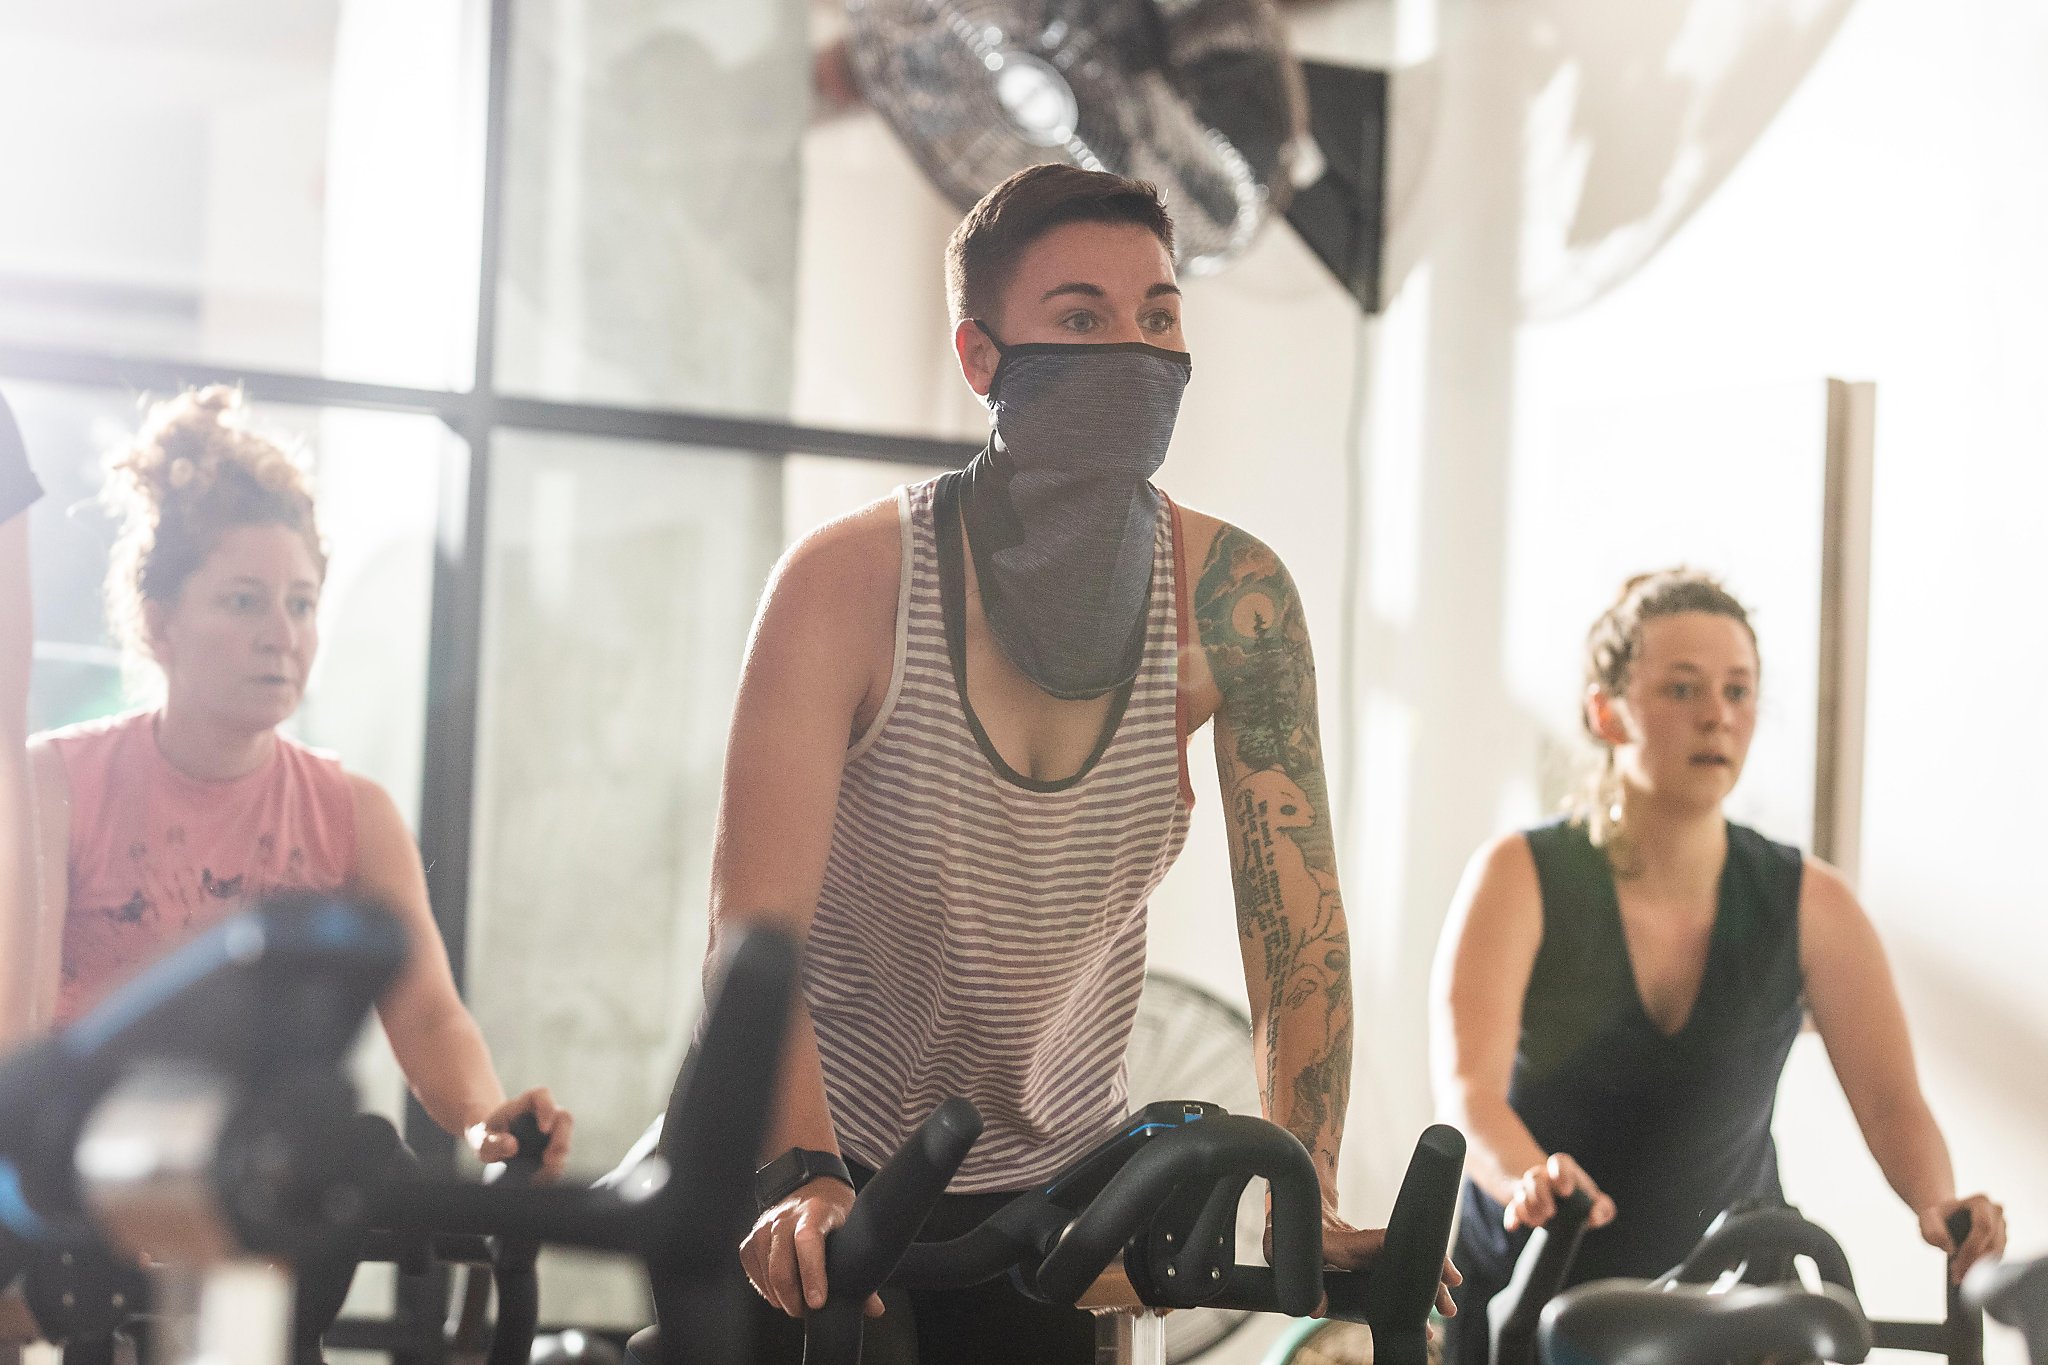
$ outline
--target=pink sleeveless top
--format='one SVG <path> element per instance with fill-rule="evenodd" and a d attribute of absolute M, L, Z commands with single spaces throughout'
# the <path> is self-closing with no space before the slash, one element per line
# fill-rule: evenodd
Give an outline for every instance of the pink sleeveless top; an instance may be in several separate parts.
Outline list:
<path fill-rule="evenodd" d="M 279 735 L 273 760 L 246 776 L 221 782 L 195 779 L 174 768 L 157 747 L 152 710 L 61 729 L 45 737 L 61 757 L 69 786 L 68 910 L 63 928 L 62 976 L 55 1022 L 68 1023 L 157 958 L 233 914 L 256 896 L 283 889 L 335 890 L 352 879 L 356 854 L 354 804 L 348 779 L 338 759 Z"/>

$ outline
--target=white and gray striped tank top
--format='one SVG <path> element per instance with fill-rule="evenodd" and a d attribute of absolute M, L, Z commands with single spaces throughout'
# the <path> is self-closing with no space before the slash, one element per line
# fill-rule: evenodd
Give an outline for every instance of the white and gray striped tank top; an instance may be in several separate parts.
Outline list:
<path fill-rule="evenodd" d="M 1041 1181 L 1083 1153 L 1125 1112 L 1124 1056 L 1143 981 L 1148 900 L 1186 840 L 1188 802 L 1177 694 L 1177 641 L 1188 629 L 1176 596 L 1175 517 L 1163 510 L 1156 536 L 1143 661 L 1113 735 L 1092 764 L 1070 782 L 1034 782 L 998 766 L 962 698 L 948 646 L 934 515 L 936 481 L 898 490 L 903 549 L 892 682 L 878 717 L 848 755 L 820 903 L 810 930 L 804 992 L 816 1029 L 835 1130 L 849 1159 L 879 1166 L 942 1099 L 963 1094 L 980 1108 L 986 1128 L 950 1188 L 960 1194 L 1012 1190 Z"/>

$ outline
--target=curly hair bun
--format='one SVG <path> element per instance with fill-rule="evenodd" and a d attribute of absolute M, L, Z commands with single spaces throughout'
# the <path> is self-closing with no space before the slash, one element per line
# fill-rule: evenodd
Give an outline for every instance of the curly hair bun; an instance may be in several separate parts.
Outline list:
<path fill-rule="evenodd" d="M 231 385 L 208 385 L 153 404 L 133 441 L 108 457 L 104 501 L 122 521 L 107 582 L 108 609 L 115 631 L 131 649 L 144 654 L 142 618 L 145 601 L 174 602 L 187 577 L 202 564 L 226 531 L 241 525 L 280 524 L 303 534 L 323 576 L 326 568 L 308 475 L 283 443 L 248 426 L 243 393 Z"/>

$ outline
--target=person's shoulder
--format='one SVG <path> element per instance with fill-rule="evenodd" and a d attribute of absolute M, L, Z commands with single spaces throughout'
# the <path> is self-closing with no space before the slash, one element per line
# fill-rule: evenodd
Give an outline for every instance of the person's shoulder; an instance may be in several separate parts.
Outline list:
<path fill-rule="evenodd" d="M 367 818 L 374 823 L 395 823 L 401 826 L 405 823 L 395 800 L 384 786 L 371 777 L 343 766 L 337 760 L 333 771 L 342 788 L 346 792 L 359 826 Z"/>
<path fill-rule="evenodd" d="M 72 756 L 95 750 L 111 750 L 137 734 L 147 734 L 153 715 L 153 710 L 143 708 L 82 721 L 40 732 L 29 738 L 30 751 L 42 750 L 65 756 Z"/>
<path fill-rule="evenodd" d="M 864 505 L 819 526 L 799 537 L 780 558 L 764 592 L 757 631 L 792 631 L 833 652 L 850 648 L 865 653 L 885 646 L 894 639 L 903 551 L 897 496 L 892 495 Z"/>
<path fill-rule="evenodd" d="M 1853 899 L 1840 872 L 1805 855 L 1797 846 L 1772 840 L 1756 830 L 1731 820 L 1727 824 L 1730 862 L 1763 905 L 1775 907 L 1781 917 L 1799 913 L 1814 886 L 1824 885 L 1823 896 L 1833 896 L 1837 890 Z"/>
<path fill-rule="evenodd" d="M 1587 858 L 1598 856 L 1604 860 L 1605 853 L 1594 845 L 1591 830 L 1583 819 L 1568 814 L 1519 830 L 1505 838 L 1522 843 L 1533 861 L 1548 857 Z"/>
<path fill-rule="evenodd" d="M 1867 922 L 1867 916 L 1849 879 L 1841 870 L 1820 859 L 1808 856 L 1799 861 L 1801 874 L 1798 891 L 1798 908 L 1802 921 L 1817 921 L 1823 929 L 1830 924 L 1857 923 Z"/>
<path fill-rule="evenodd" d="M 1533 829 L 1513 831 L 1496 836 L 1480 846 L 1469 859 L 1467 875 L 1477 890 L 1518 899 L 1518 892 L 1537 890 L 1536 842 L 1555 827 L 1547 825 Z"/>
<path fill-rule="evenodd" d="M 1797 846 L 1777 841 L 1749 826 L 1730 820 L 1727 824 L 1729 843 L 1745 856 L 1753 860 L 1797 868 L 1804 862 L 1810 861 Z"/>
<path fill-rule="evenodd" d="M 1202 574 L 1219 564 L 1238 572 L 1286 572 L 1278 553 L 1256 534 L 1227 520 L 1185 505 L 1177 504 L 1180 520 L 1179 531 L 1183 539 L 1182 558 L 1193 574 Z"/>
<path fill-rule="evenodd" d="M 771 592 L 792 592 L 840 604 L 881 596 L 894 603 L 900 567 L 902 537 L 898 495 L 892 494 L 847 512 L 804 533 L 783 553 L 771 580 Z"/>
<path fill-rule="evenodd" d="M 361 788 L 365 785 L 376 790 L 386 801 L 390 799 L 374 781 L 348 769 L 337 752 L 308 744 L 280 731 L 277 737 L 281 756 L 298 781 L 306 785 L 320 802 L 334 812 L 345 803 L 359 810 L 362 803 Z"/>

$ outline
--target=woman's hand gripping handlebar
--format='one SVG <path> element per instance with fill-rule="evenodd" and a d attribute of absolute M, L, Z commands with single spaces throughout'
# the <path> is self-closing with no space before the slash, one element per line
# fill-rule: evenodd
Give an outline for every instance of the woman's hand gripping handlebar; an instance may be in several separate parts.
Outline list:
<path fill-rule="evenodd" d="M 825 1251 L 827 1295 L 824 1306 L 805 1317 L 805 1358 L 809 1365 L 859 1361 L 863 1305 L 888 1280 L 982 1130 L 982 1118 L 970 1101 L 957 1097 L 944 1102 L 865 1186 L 847 1214 L 845 1222 L 827 1239 Z"/>

